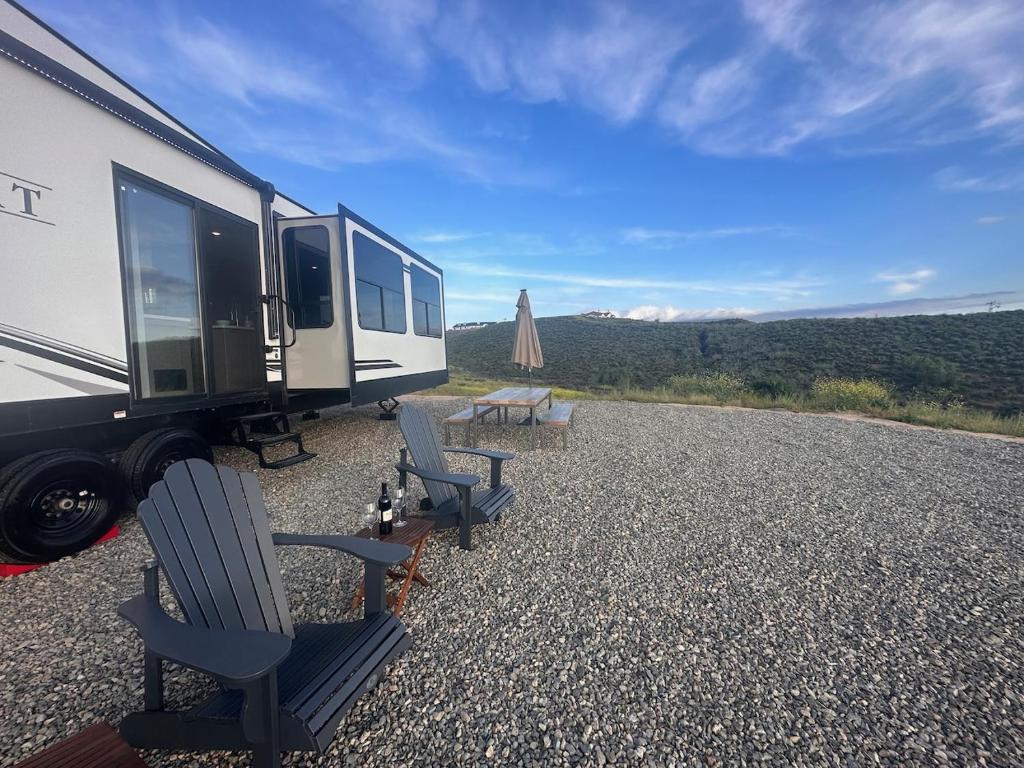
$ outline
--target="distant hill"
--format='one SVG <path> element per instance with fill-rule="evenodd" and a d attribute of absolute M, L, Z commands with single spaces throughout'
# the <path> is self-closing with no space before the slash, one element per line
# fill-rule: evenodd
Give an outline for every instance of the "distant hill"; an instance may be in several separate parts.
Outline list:
<path fill-rule="evenodd" d="M 805 319 L 755 323 L 740 320 L 699 323 L 668 323 L 578 316 L 541 318 L 536 321 L 547 366 L 533 373 L 535 380 L 576 388 L 611 386 L 651 388 L 663 385 L 670 376 L 717 369 L 740 376 L 755 388 L 803 390 L 818 376 L 869 377 L 890 382 L 901 395 L 948 397 L 956 393 L 968 404 L 1008 414 L 1024 410 L 1024 314 L 1023 310 L 973 314 L 841 319 Z M 473 374 L 510 380 L 518 375 L 510 361 L 515 323 L 505 322 L 448 336 L 449 364 Z"/>

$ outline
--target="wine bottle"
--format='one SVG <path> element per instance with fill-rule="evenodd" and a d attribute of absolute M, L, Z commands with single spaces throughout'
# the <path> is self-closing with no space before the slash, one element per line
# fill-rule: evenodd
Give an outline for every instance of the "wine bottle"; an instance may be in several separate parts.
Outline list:
<path fill-rule="evenodd" d="M 382 482 L 381 487 L 381 494 L 378 500 L 377 504 L 380 515 L 379 530 L 381 536 L 390 535 L 393 531 L 393 519 L 392 504 L 389 496 L 386 482 Z"/>

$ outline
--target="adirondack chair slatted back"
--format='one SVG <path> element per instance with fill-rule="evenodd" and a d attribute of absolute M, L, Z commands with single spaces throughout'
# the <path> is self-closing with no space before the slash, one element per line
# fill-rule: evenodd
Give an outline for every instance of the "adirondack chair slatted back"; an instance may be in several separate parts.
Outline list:
<path fill-rule="evenodd" d="M 416 467 L 424 470 L 449 474 L 449 468 L 442 446 L 441 439 L 431 418 L 425 411 L 413 405 L 403 404 L 399 412 L 399 426 Z M 423 484 L 435 509 L 457 494 L 457 490 L 450 484 L 424 480 Z"/>
<path fill-rule="evenodd" d="M 229 467 L 212 465 L 196 458 L 172 465 L 139 507 L 138 516 L 188 623 L 214 629 L 250 629 L 280 632 L 295 636 L 259 484 L 254 473 L 240 473 Z"/>

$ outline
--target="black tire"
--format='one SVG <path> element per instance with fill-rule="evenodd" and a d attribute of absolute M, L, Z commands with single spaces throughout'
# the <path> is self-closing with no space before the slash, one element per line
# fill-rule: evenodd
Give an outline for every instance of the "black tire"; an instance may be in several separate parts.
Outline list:
<path fill-rule="evenodd" d="M 86 549 L 109 530 L 116 520 L 118 509 L 119 485 L 110 461 L 100 454 L 81 450 L 52 450 L 29 455 L 13 462 L 0 472 L 0 555 L 9 562 L 34 563 L 48 562 Z"/>
<path fill-rule="evenodd" d="M 195 431 L 184 428 L 163 428 L 146 433 L 135 440 L 122 456 L 119 462 L 119 471 L 125 490 L 125 503 L 132 511 L 147 495 L 152 485 L 162 479 L 167 468 L 176 462 L 191 458 L 199 458 L 212 462 L 213 454 L 210 445 Z"/>

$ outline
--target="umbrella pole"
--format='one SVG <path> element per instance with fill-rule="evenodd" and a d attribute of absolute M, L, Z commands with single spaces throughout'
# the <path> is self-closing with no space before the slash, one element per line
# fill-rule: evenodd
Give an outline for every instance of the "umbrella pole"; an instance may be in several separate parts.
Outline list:
<path fill-rule="evenodd" d="M 535 416 L 531 419 L 531 415 L 528 415 L 516 423 L 520 426 L 532 426 L 537 423 Z M 528 374 L 529 388 L 532 389 L 532 367 L 528 369 Z"/>

